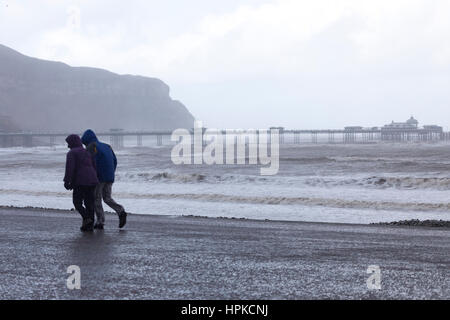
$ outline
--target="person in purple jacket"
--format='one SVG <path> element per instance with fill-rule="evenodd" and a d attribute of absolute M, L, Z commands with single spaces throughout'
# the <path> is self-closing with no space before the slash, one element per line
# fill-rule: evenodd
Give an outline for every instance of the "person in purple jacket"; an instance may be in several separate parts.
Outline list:
<path fill-rule="evenodd" d="M 72 134 L 67 137 L 66 141 L 70 150 L 67 154 L 64 182 L 64 187 L 68 190 L 73 190 L 73 203 L 76 209 L 83 218 L 83 222 L 80 228 L 81 231 L 93 231 L 94 222 L 95 190 L 98 180 L 94 161 L 91 155 L 82 145 L 81 139 L 78 135 Z"/>

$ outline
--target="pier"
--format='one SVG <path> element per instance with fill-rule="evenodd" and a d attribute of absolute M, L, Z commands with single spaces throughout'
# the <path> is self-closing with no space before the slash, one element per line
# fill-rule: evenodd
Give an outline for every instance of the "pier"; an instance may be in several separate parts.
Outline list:
<path fill-rule="evenodd" d="M 245 141 L 251 135 L 255 135 L 254 142 L 259 141 L 260 132 L 279 131 L 279 144 L 303 144 L 308 143 L 317 144 L 321 143 L 330 144 L 353 144 L 388 143 L 427 142 L 450 141 L 450 132 L 444 132 L 443 127 L 436 125 L 425 125 L 419 128 L 419 122 L 412 117 L 404 122 L 393 122 L 381 127 L 373 127 L 349 126 L 342 129 L 307 130 L 287 129 L 283 127 L 273 127 L 263 130 L 223 130 L 202 128 L 203 134 L 211 134 L 232 135 L 233 140 Z M 96 134 L 101 140 L 109 142 L 113 148 L 118 149 L 131 146 L 137 147 L 157 145 L 162 146 L 166 143 L 171 143 L 172 131 L 126 131 L 122 129 L 117 128 L 102 132 Z M 63 132 L 2 132 L 0 127 L 0 147 L 11 147 L 16 146 L 31 147 L 35 145 L 47 145 L 52 146 L 64 144 L 64 139 L 71 133 Z"/>
<path fill-rule="evenodd" d="M 11 147 L 16 146 L 31 147 L 37 145 L 43 145 L 54 146 L 63 143 L 66 137 L 72 133 L 64 132 L 0 132 L 0 147 Z M 156 146 L 163 146 L 163 137 L 168 137 L 169 141 L 172 132 L 166 131 L 126 131 L 113 129 L 112 131 L 95 133 L 99 138 L 106 142 L 109 142 L 114 148 L 119 149 L 125 147 L 125 137 L 131 137 L 136 138 L 136 146 L 143 146 L 143 137 L 154 137 L 156 141 Z"/>
<path fill-rule="evenodd" d="M 412 130 L 399 129 L 385 130 L 381 128 L 367 129 L 349 128 L 345 129 L 327 130 L 288 130 L 281 128 L 276 128 L 279 132 L 280 139 L 279 140 L 280 144 L 356 144 L 384 143 L 395 142 L 399 143 L 412 142 L 427 142 L 450 141 L 450 132 L 443 132 L 442 128 L 419 128 Z M 110 131 L 97 133 L 98 138 L 110 144 L 116 149 L 127 147 L 160 146 L 170 143 L 171 131 Z M 40 132 L 22 132 L 0 133 L 0 147 L 10 147 L 17 146 L 30 147 L 38 145 L 49 146 L 61 145 L 70 133 Z M 238 138 L 242 135 L 243 138 L 248 135 L 248 131 L 244 130 L 234 130 L 230 131 L 220 130 L 207 132 L 211 134 L 215 132 L 225 134 L 232 134 Z M 254 132 L 257 136 L 262 130 L 255 130 Z"/>

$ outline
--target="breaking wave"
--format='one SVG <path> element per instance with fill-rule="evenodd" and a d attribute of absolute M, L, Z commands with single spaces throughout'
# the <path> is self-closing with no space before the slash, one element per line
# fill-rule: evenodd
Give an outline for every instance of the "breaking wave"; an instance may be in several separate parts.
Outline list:
<path fill-rule="evenodd" d="M 409 190 L 421 189 L 446 190 L 450 190 L 450 178 L 444 177 L 397 177 L 373 176 L 372 177 L 362 178 L 343 179 L 323 178 L 312 178 L 306 179 L 306 184 L 310 186 L 320 187 L 357 186 L 370 188 L 385 189 L 391 188 Z"/>
<path fill-rule="evenodd" d="M 206 175 L 194 173 L 192 174 L 176 174 L 165 172 L 159 173 L 146 173 L 126 174 L 125 177 L 127 180 L 136 181 L 170 181 L 186 183 L 193 182 L 200 182 L 205 181 Z"/>
<path fill-rule="evenodd" d="M 295 163 L 304 164 L 311 164 L 326 163 L 330 163 L 337 162 L 338 160 L 334 158 L 330 157 L 281 157 L 280 160 L 281 164 L 283 162 Z"/>
<path fill-rule="evenodd" d="M 377 189 L 393 189 L 408 190 L 425 189 L 445 191 L 450 189 L 450 177 L 422 177 L 400 176 L 380 176 L 360 177 L 352 178 L 336 176 L 322 177 L 289 177 L 281 176 L 267 177 L 255 175 L 234 174 L 212 175 L 196 173 L 186 174 L 163 172 L 158 173 L 129 173 L 119 176 L 118 180 L 128 181 L 145 182 L 204 183 L 249 183 L 264 183 L 268 182 L 273 183 L 295 185 L 299 186 L 303 185 L 315 187 L 357 187 Z"/>
<path fill-rule="evenodd" d="M 263 182 L 268 180 L 268 178 L 260 176 L 242 175 L 227 174 L 221 175 L 210 175 L 197 173 L 185 174 L 162 172 L 158 173 L 127 173 L 127 174 L 118 176 L 118 180 L 130 181 L 145 182 L 163 182 L 186 183 L 201 183 L 205 182 L 209 183 L 228 182 L 246 183 L 250 182 L 254 182 L 258 181 Z"/>

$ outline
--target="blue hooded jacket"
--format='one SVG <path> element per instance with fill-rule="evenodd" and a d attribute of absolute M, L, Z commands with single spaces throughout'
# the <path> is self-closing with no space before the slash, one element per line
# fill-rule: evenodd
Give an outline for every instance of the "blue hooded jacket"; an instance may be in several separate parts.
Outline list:
<path fill-rule="evenodd" d="M 117 159 L 110 145 L 100 142 L 93 131 L 89 129 L 83 134 L 82 138 L 82 142 L 86 147 L 88 151 L 92 153 L 95 157 L 97 171 L 97 175 L 100 182 L 114 182 L 115 176 L 115 172 L 117 165 Z"/>

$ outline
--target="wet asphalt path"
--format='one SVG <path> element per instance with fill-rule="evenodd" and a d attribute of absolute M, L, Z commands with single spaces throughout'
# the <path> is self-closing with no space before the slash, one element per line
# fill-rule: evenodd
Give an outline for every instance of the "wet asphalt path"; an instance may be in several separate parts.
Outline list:
<path fill-rule="evenodd" d="M 38 210 L 0 209 L 0 299 L 373 299 L 450 299 L 450 229 L 442 229 L 279 222 L 210 219 L 186 217 L 150 216 L 131 215 L 124 230 L 117 229 L 118 219 L 113 215 L 107 215 L 106 230 L 87 234 L 79 232 L 80 217 L 75 213 Z M 69 290 L 66 285 L 67 269 L 71 265 L 78 265 L 81 270 L 81 290 Z M 366 273 L 368 265 L 378 265 L 381 270 L 381 290 L 368 290 L 366 281 L 370 275 Z"/>

